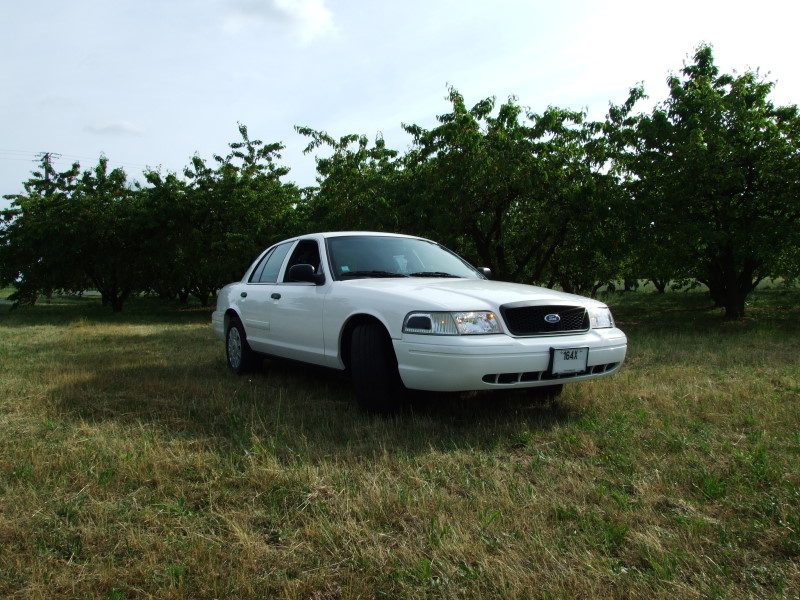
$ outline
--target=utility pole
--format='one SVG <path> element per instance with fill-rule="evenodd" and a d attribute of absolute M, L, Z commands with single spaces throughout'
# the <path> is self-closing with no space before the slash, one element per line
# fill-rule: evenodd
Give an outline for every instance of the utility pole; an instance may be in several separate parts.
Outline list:
<path fill-rule="evenodd" d="M 44 175 L 46 184 L 50 182 L 50 174 L 53 170 L 52 163 L 53 160 L 57 160 L 61 158 L 61 155 L 58 153 L 44 152 L 37 153 L 37 159 L 44 167 L 45 172 Z"/>

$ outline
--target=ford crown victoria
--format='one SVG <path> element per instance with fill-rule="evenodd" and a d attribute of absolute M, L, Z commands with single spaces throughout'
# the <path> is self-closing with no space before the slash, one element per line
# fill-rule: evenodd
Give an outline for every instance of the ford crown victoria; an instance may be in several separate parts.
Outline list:
<path fill-rule="evenodd" d="M 212 318 L 213 331 L 225 342 L 228 367 L 238 374 L 254 369 L 262 356 L 280 357 L 349 372 L 359 404 L 371 411 L 386 412 L 395 408 L 404 389 L 448 392 L 544 387 L 599 378 L 616 372 L 625 360 L 627 336 L 617 328 L 609 308 L 602 302 L 545 288 L 488 280 L 488 269 L 477 269 L 439 244 L 423 238 L 395 234 L 364 232 L 340 232 L 306 235 L 284 241 L 264 250 L 240 280 L 221 289 Z"/>

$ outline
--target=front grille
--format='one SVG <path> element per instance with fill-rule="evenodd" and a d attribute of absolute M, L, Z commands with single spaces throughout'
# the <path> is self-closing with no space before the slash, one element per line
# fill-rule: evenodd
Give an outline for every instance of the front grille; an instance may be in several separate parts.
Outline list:
<path fill-rule="evenodd" d="M 589 317 L 584 307 L 552 305 L 546 306 L 535 305 L 531 306 L 501 307 L 500 311 L 511 335 L 525 336 L 549 334 L 582 332 L 589 330 Z M 549 315 L 558 315 L 557 323 L 555 317 L 545 320 Z"/>

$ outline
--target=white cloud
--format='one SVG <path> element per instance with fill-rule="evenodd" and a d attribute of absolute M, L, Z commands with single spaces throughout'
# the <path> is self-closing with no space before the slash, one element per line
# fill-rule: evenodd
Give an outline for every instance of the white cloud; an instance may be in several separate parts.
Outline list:
<path fill-rule="evenodd" d="M 227 31 L 237 33 L 248 27 L 265 23 L 280 23 L 288 25 L 301 44 L 306 45 L 334 30 L 333 15 L 325 4 L 325 0 L 231 0 L 225 26 Z"/>
<path fill-rule="evenodd" d="M 140 128 L 127 121 L 121 121 L 117 122 L 93 123 L 85 127 L 87 132 L 99 135 L 118 136 L 140 136 L 144 133 Z"/>

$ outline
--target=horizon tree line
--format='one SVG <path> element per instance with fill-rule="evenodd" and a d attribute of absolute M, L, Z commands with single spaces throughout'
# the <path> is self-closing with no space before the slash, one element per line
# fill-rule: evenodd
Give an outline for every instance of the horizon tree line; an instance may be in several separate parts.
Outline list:
<path fill-rule="evenodd" d="M 239 124 L 240 139 L 210 161 L 195 155 L 181 174 L 146 170 L 143 183 L 129 181 L 123 169 L 110 169 L 103 155 L 93 169 L 82 171 L 79 162 L 58 173 L 46 153 L 20 194 L 5 196 L 13 205 L 0 213 L 0 286 L 14 286 L 17 304 L 33 303 L 40 294 L 96 289 L 115 312 L 135 293 L 153 293 L 185 302 L 193 295 L 205 306 L 222 285 L 239 278 L 260 250 L 281 239 L 318 230 L 363 229 L 411 233 L 438 240 L 474 264 L 489 267 L 498 279 L 545 285 L 588 295 L 615 281 L 649 280 L 662 292 L 673 281 L 707 286 L 712 300 L 731 319 L 743 317 L 747 295 L 766 277 L 796 279 L 800 266 L 800 120 L 797 105 L 777 107 L 768 99 L 774 85 L 750 70 L 740 75 L 720 74 L 709 45 L 701 45 L 679 73 L 668 76 L 669 96 L 647 113 L 635 113 L 636 104 L 646 97 L 643 87 L 634 87 L 621 105 L 611 105 L 603 121 L 589 121 L 585 112 L 551 107 L 539 114 L 523 107 L 513 97 L 500 104 L 491 96 L 470 107 L 455 87 L 448 88 L 449 111 L 438 116 L 436 128 L 402 124 L 412 141 L 405 154 L 387 147 L 383 138 L 352 134 L 338 138 L 306 126 L 295 129 L 309 140 L 305 153 L 323 149 L 326 155 L 316 157 L 317 186 L 303 189 L 285 179 L 290 170 L 278 164 L 283 144 L 252 140 L 245 125 Z"/>

